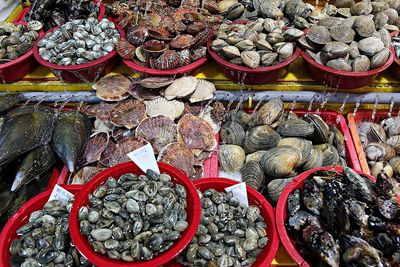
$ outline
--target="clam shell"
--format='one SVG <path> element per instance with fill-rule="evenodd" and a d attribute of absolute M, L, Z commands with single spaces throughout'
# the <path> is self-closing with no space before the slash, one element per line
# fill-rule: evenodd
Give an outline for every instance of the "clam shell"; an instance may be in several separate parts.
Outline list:
<path fill-rule="evenodd" d="M 144 102 L 137 100 L 132 99 L 128 99 L 118 103 L 111 112 L 110 120 L 114 125 L 119 126 L 123 126 L 129 129 L 136 127 L 142 120 L 146 118 L 146 106 Z"/>
<path fill-rule="evenodd" d="M 277 145 L 281 138 L 279 134 L 271 127 L 268 125 L 260 125 L 262 126 L 257 126 L 251 129 L 247 135 L 245 139 L 244 145 L 243 147 L 247 154 L 253 153 L 259 150 L 267 150 Z"/>
<path fill-rule="evenodd" d="M 250 125 L 251 121 L 251 115 L 246 112 L 242 110 L 239 110 L 236 112 L 233 110 L 227 114 L 227 120 L 234 121 L 238 123 L 242 126 L 243 129 L 245 129 Z"/>
<path fill-rule="evenodd" d="M 314 126 L 311 124 L 301 119 L 291 118 L 279 124 L 278 128 L 277 126 L 277 131 L 280 135 L 288 137 L 306 137 L 310 135 L 314 132 Z"/>
<path fill-rule="evenodd" d="M 132 83 L 130 90 L 130 94 L 133 98 L 141 101 L 148 100 L 152 100 L 160 97 L 160 95 L 158 91 L 146 88 L 145 88 L 139 84 Z"/>
<path fill-rule="evenodd" d="M 304 120 L 314 125 L 314 132 L 311 136 L 311 141 L 312 139 L 313 143 L 319 144 L 326 143 L 328 142 L 329 128 L 329 127 L 325 122 L 319 115 L 315 114 L 308 114 L 302 118 L 304 119 Z"/>
<path fill-rule="evenodd" d="M 136 137 L 142 138 L 148 141 L 153 147 L 155 154 L 158 154 L 161 150 L 163 148 L 169 144 L 177 141 L 177 127 L 173 120 L 168 117 L 164 116 L 157 116 L 153 117 L 147 118 L 140 122 L 140 123 L 136 129 L 135 133 Z"/>
<path fill-rule="evenodd" d="M 385 130 L 381 125 L 377 124 L 372 124 L 367 134 L 368 139 L 373 142 L 385 142 L 387 139 L 388 138 Z"/>
<path fill-rule="evenodd" d="M 88 164 L 95 162 L 100 160 L 101 156 L 101 155 L 106 148 L 108 144 L 109 140 L 109 134 L 104 132 L 99 132 L 91 136 L 86 146 L 85 151 L 83 157 L 85 159 L 85 163 Z"/>
<path fill-rule="evenodd" d="M 390 51 L 388 48 L 383 48 L 383 49 L 374 55 L 371 59 L 371 69 L 379 68 L 380 67 L 384 65 L 387 61 L 389 57 L 391 52 Z"/>
<path fill-rule="evenodd" d="M 199 80 L 196 78 L 192 76 L 186 76 L 188 77 L 183 77 L 175 80 L 172 84 L 168 86 L 164 92 L 164 95 L 166 99 L 171 100 L 175 98 L 182 98 L 187 96 L 193 93 L 196 89 Z"/>
<path fill-rule="evenodd" d="M 365 147 L 365 154 L 368 160 L 373 161 L 388 161 L 393 158 L 396 154 L 395 150 L 391 146 L 384 143 L 372 142 Z"/>
<path fill-rule="evenodd" d="M 368 71 L 370 68 L 370 61 L 368 57 L 364 55 L 361 55 L 355 58 L 354 59 L 352 63 L 352 70 L 355 72 L 359 72 Z"/>
<path fill-rule="evenodd" d="M 218 133 L 220 131 L 221 121 L 218 120 L 215 116 L 213 112 L 213 108 L 212 107 L 208 107 L 204 109 L 199 113 L 199 117 L 209 123 L 212 128 L 214 132 L 214 135 Z"/>
<path fill-rule="evenodd" d="M 107 101 L 119 101 L 125 99 L 129 97 L 129 90 L 131 82 L 128 78 L 121 74 L 114 75 L 110 74 L 103 77 L 91 87 L 96 91 L 96 96 L 102 100 Z"/>
<path fill-rule="evenodd" d="M 356 3 L 351 6 L 350 9 L 350 10 L 352 14 L 357 16 L 362 15 L 367 15 L 371 13 L 372 11 L 372 6 L 370 2 L 366 2 L 363 1 Z"/>
<path fill-rule="evenodd" d="M 352 71 L 352 68 L 345 59 L 341 58 L 337 58 L 339 59 L 334 59 L 327 62 L 326 65 L 328 67 L 341 71 Z"/>
<path fill-rule="evenodd" d="M 248 40 L 243 40 L 234 45 L 241 51 L 250 51 L 254 49 L 255 47 L 252 41 Z"/>
<path fill-rule="evenodd" d="M 339 163 L 339 156 L 338 152 L 335 147 L 329 144 L 321 144 L 319 145 L 315 145 L 314 148 L 322 152 L 322 160 L 323 166 L 330 166 L 335 165 Z"/>
<path fill-rule="evenodd" d="M 258 151 L 257 151 L 253 153 L 249 154 L 246 157 L 246 161 L 244 162 L 253 161 L 260 162 L 260 161 L 262 157 L 267 151 L 268 150 L 260 150 Z"/>
<path fill-rule="evenodd" d="M 105 168 L 96 167 L 92 166 L 84 166 L 79 172 L 75 174 L 72 180 L 71 184 L 85 184 L 89 182 L 94 176 L 101 172 L 105 170 Z"/>
<path fill-rule="evenodd" d="M 267 190 L 269 198 L 275 203 L 277 203 L 280 196 L 283 190 L 286 186 L 288 184 L 295 178 L 293 177 L 294 178 L 275 179 L 269 182 L 267 186 Z"/>
<path fill-rule="evenodd" d="M 232 121 L 227 121 L 221 126 L 220 135 L 220 139 L 222 144 L 232 144 L 241 146 L 243 144 L 246 134 L 244 130 L 240 124 L 236 122 Z"/>
<path fill-rule="evenodd" d="M 390 145 L 393 149 L 394 148 L 397 154 L 400 154 L 400 135 L 390 136 L 386 141 L 386 144 Z"/>
<path fill-rule="evenodd" d="M 392 118 L 388 118 L 383 121 L 382 120 L 382 125 L 387 132 L 389 136 L 400 135 L 400 118 L 398 117 L 390 117 Z"/>
<path fill-rule="evenodd" d="M 255 161 L 249 161 L 244 164 L 240 171 L 242 176 L 242 181 L 253 188 L 258 191 L 262 191 L 263 188 L 265 183 L 265 178 L 264 173 L 259 163 Z"/>
<path fill-rule="evenodd" d="M 240 171 L 244 164 L 246 155 L 245 154 L 244 150 L 239 146 L 235 145 L 221 145 L 218 152 L 218 161 L 220 165 L 223 170 L 230 173 Z"/>
<path fill-rule="evenodd" d="M 225 41 L 221 39 L 215 39 L 214 41 L 213 39 L 211 46 L 213 50 L 213 51 L 218 52 L 220 52 L 221 51 L 223 47 L 229 46 L 229 44 Z"/>
<path fill-rule="evenodd" d="M 230 59 L 237 57 L 240 57 L 241 55 L 240 51 L 237 47 L 233 46 L 226 46 L 222 48 L 222 51 L 227 58 Z"/>
<path fill-rule="evenodd" d="M 283 146 L 289 146 L 295 148 L 299 150 L 301 154 L 301 159 L 299 162 L 297 167 L 304 165 L 310 159 L 311 155 L 311 151 L 313 150 L 313 146 L 311 141 L 299 138 L 296 138 L 291 137 L 287 138 L 284 138 L 279 141 L 277 145 L 278 147 Z"/>
<path fill-rule="evenodd" d="M 316 168 L 322 167 L 323 165 L 323 155 L 321 151 L 320 150 L 312 149 L 310 153 L 309 159 L 307 161 L 302 167 L 302 170 L 305 171 L 310 170 Z"/>
<path fill-rule="evenodd" d="M 194 103 L 207 100 L 212 99 L 216 90 L 214 84 L 206 80 L 200 79 L 202 80 L 198 80 L 194 93 L 190 96 L 189 101 L 192 103 Z"/>
<path fill-rule="evenodd" d="M 184 104 L 180 101 L 174 100 L 170 101 L 164 98 L 164 97 L 160 97 L 152 100 L 146 101 L 145 100 L 146 108 L 146 114 L 151 117 L 162 115 L 166 116 L 174 120 L 182 115 L 184 108 Z"/>
<path fill-rule="evenodd" d="M 322 26 L 313 26 L 307 33 L 307 37 L 312 43 L 323 45 L 328 43 L 331 42 L 331 38 L 329 30 L 326 27 Z"/>
<path fill-rule="evenodd" d="M 178 142 L 186 145 L 189 149 L 193 151 L 195 155 L 199 154 L 202 151 L 212 151 L 217 145 L 213 129 L 209 123 L 200 117 L 189 114 L 186 114 L 179 120 L 178 125 Z"/>
<path fill-rule="evenodd" d="M 400 157 L 399 156 L 392 158 L 389 162 L 389 163 L 391 166 L 395 174 L 399 175 L 400 173 Z"/>
<path fill-rule="evenodd" d="M 164 147 L 160 152 L 157 159 L 159 161 L 173 166 L 178 169 L 183 171 L 191 179 L 195 173 L 194 164 L 195 162 L 193 153 L 185 145 L 175 142 Z"/>
<path fill-rule="evenodd" d="M 260 63 L 260 55 L 258 52 L 254 51 L 245 51 L 240 54 L 243 64 L 250 68 L 255 69 L 259 67 Z"/>
<path fill-rule="evenodd" d="M 263 169 L 265 174 L 272 177 L 285 177 L 290 176 L 294 173 L 296 168 L 301 160 L 301 155 L 298 149 L 288 146 L 281 146 L 279 147 L 275 147 L 267 151 L 263 156 L 260 161 L 260 163 Z"/>
<path fill-rule="evenodd" d="M 283 111 L 284 109 L 282 100 L 278 98 L 271 100 L 264 104 L 258 111 L 255 115 L 255 124 L 258 125 L 270 125 L 274 123 L 276 121 L 283 115 Z"/>
<path fill-rule="evenodd" d="M 375 26 L 374 21 L 370 18 L 366 16 L 360 16 L 355 19 L 353 27 L 356 32 L 356 33 L 362 37 L 371 37 L 375 31 Z"/>
<path fill-rule="evenodd" d="M 385 48 L 389 48 L 391 44 L 391 37 L 389 31 L 386 29 L 383 28 L 379 30 L 380 38 L 383 43 Z"/>
<path fill-rule="evenodd" d="M 355 34 L 355 32 L 352 28 L 347 26 L 340 25 L 335 27 L 334 27 L 330 30 L 330 34 L 333 40 L 334 39 L 336 41 L 346 43 L 350 43 L 354 40 L 356 32 Z"/>
<path fill-rule="evenodd" d="M 121 140 L 116 144 L 115 149 L 112 153 L 110 157 L 109 162 L 110 166 L 112 166 L 123 163 L 131 161 L 127 154 L 149 143 L 146 140 L 132 136 L 125 138 Z"/>

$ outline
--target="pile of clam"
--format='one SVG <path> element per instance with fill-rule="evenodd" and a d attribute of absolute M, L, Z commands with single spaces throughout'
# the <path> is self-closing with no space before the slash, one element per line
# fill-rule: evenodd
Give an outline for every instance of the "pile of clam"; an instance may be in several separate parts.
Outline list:
<path fill-rule="evenodd" d="M 283 102 L 278 98 L 265 103 L 256 113 L 249 114 L 242 110 L 230 112 L 225 123 L 221 126 L 220 135 L 221 143 L 218 154 L 218 158 L 221 169 L 234 177 L 238 176 L 249 185 L 259 191 L 264 190 L 273 203 L 277 201 L 282 190 L 298 173 L 323 166 L 338 165 L 346 165 L 346 152 L 344 135 L 335 127 L 329 127 L 319 115 L 313 114 L 307 114 L 300 118 L 294 113 L 284 113 Z"/>
<path fill-rule="evenodd" d="M 29 216 L 28 223 L 20 227 L 17 231 L 18 238 L 14 239 L 10 245 L 9 251 L 11 255 L 10 259 L 9 266 L 92 266 L 85 258 L 81 256 L 72 243 L 69 232 L 68 221 L 70 209 L 72 204 L 65 203 L 58 200 L 51 200 L 44 205 L 42 209 L 32 212 Z"/>
<path fill-rule="evenodd" d="M 254 69 L 261 67 L 271 66 L 277 64 L 286 60 L 292 56 L 296 48 L 296 41 L 303 35 L 303 31 L 295 28 L 289 28 L 284 30 L 285 26 L 281 20 L 276 21 L 270 18 L 264 19 L 261 18 L 254 22 L 247 22 L 243 24 L 221 24 L 216 34 L 216 39 L 212 41 L 211 49 L 216 52 L 225 59 L 234 64 L 241 65 Z"/>
<path fill-rule="evenodd" d="M 203 102 L 213 98 L 215 89 L 213 84 L 205 80 L 200 80 L 190 76 L 177 79 L 155 77 L 133 82 L 124 75 L 108 75 L 100 79 L 93 87 L 96 91 L 98 97 L 105 101 L 99 104 L 84 106 L 81 110 L 93 119 L 93 131 L 84 154 L 84 167 L 74 176 L 74 183 L 85 183 L 97 173 L 108 167 L 121 163 L 130 161 L 126 154 L 150 142 L 159 161 L 172 165 L 186 173 L 190 177 L 194 179 L 203 177 L 203 162 L 210 157 L 216 147 L 215 135 L 219 130 L 220 119 L 215 114 L 224 107 L 218 101 L 214 106 L 207 105 Z M 188 102 L 183 102 L 184 98 L 188 99 Z"/>
<path fill-rule="evenodd" d="M 396 192 L 400 193 L 400 117 L 393 117 L 383 120 L 381 123 L 365 122 L 360 123 L 357 127 L 360 139 L 364 149 L 365 155 L 369 165 L 371 173 L 374 177 L 378 177 L 379 174 L 385 175 L 396 187 Z"/>
<path fill-rule="evenodd" d="M 250 266 L 256 261 L 257 257 L 269 242 L 267 235 L 267 226 L 257 206 L 252 206 L 247 207 L 240 203 L 238 199 L 230 192 L 226 193 L 217 191 L 213 189 L 209 189 L 200 194 L 202 207 L 202 214 L 199 227 L 195 235 L 187 249 L 180 254 L 177 261 L 185 266 Z"/>
<path fill-rule="evenodd" d="M 26 26 L 21 24 L 15 25 L 12 23 L 8 23 L 6 22 L 0 23 L 0 64 L 10 62 L 10 61 L 18 58 L 23 55 L 32 50 L 35 42 L 39 37 L 39 32 L 42 28 L 42 24 L 37 21 L 32 21 Z"/>
<path fill-rule="evenodd" d="M 183 185 L 173 183 L 170 176 L 166 174 L 159 175 L 149 169 L 145 175 L 137 175 L 129 173 L 123 175 L 117 180 L 111 177 L 102 185 L 96 188 L 89 197 L 90 205 L 81 207 L 78 215 L 81 232 L 87 237 L 90 244 L 97 253 L 106 255 L 110 258 L 130 262 L 134 261 L 149 260 L 161 253 L 170 249 L 176 240 L 180 238 L 182 233 L 188 226 L 186 208 L 187 210 L 187 192 Z"/>
<path fill-rule="evenodd" d="M 92 17 L 85 20 L 80 19 L 71 21 L 48 33 L 44 37 L 38 44 L 39 50 L 39 55 L 45 60 L 51 63 L 63 66 L 78 65 L 93 61 L 105 56 L 112 52 L 115 48 L 115 45 L 120 38 L 120 34 L 116 29 L 114 24 L 110 21 L 106 19 L 99 21 Z"/>
<path fill-rule="evenodd" d="M 396 58 L 399 59 L 400 59 L 400 38 L 398 32 L 392 39 L 392 45 L 394 49 Z"/>

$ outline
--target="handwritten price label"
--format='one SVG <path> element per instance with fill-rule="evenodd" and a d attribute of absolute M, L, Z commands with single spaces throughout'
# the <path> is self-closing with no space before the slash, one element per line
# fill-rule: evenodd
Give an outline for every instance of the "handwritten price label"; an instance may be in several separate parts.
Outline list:
<path fill-rule="evenodd" d="M 51 194 L 48 201 L 57 200 L 61 201 L 62 202 L 67 202 L 74 197 L 74 195 L 65 189 L 59 186 L 60 185 L 55 185 Z"/>
<path fill-rule="evenodd" d="M 145 145 L 127 154 L 128 157 L 144 172 L 145 172 L 149 169 L 153 170 L 154 171 L 159 174 L 161 174 L 160 173 L 154 153 L 154 151 L 150 143 Z"/>
<path fill-rule="evenodd" d="M 232 192 L 234 197 L 235 197 L 244 205 L 248 207 L 249 206 L 248 201 L 246 185 L 245 181 L 226 188 L 225 189 L 226 192 Z"/>

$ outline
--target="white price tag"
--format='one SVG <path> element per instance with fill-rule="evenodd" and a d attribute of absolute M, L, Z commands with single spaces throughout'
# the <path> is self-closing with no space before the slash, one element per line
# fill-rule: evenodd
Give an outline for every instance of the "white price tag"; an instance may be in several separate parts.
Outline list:
<path fill-rule="evenodd" d="M 160 173 L 154 153 L 154 151 L 150 143 L 145 145 L 127 154 L 128 157 L 144 172 L 145 172 L 149 169 L 154 170 L 157 174 L 161 174 Z"/>
<path fill-rule="evenodd" d="M 226 188 L 225 189 L 226 192 L 232 192 L 234 197 L 235 197 L 244 205 L 248 207 L 249 206 L 248 201 L 246 185 L 245 181 Z"/>
<path fill-rule="evenodd" d="M 242 176 L 240 172 L 225 172 L 224 170 L 220 169 L 219 170 L 219 177 L 229 178 L 230 179 L 240 182 L 242 182 Z"/>
<path fill-rule="evenodd" d="M 54 200 L 58 200 L 62 202 L 68 202 L 72 197 L 73 199 L 74 195 L 65 189 L 60 186 L 56 184 L 50 196 L 48 201 Z"/>

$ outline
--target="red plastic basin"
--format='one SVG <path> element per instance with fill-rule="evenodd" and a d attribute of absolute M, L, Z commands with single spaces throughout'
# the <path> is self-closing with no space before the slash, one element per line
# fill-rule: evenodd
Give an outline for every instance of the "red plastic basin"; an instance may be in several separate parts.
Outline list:
<path fill-rule="evenodd" d="M 60 78 L 65 81 L 73 83 L 82 82 L 93 82 L 110 72 L 115 68 L 118 61 L 117 53 L 115 49 L 111 52 L 105 56 L 93 61 L 84 64 L 67 66 L 62 66 L 55 64 L 49 62 L 43 59 L 39 54 L 38 43 L 42 38 L 40 38 L 35 44 L 33 51 L 34 56 L 39 63 L 39 64 L 48 68 L 54 73 L 56 77 Z M 121 38 L 125 37 L 125 32 L 118 25 L 114 25 L 120 34 Z M 53 31 L 59 27 L 59 26 L 49 30 L 46 34 Z"/>
<path fill-rule="evenodd" d="M 400 80 L 400 60 L 396 57 L 398 56 L 394 55 L 394 63 L 390 66 L 389 71 L 389 72 L 395 79 Z M 395 31 L 391 33 L 391 37 L 393 37 L 399 34 L 400 31 Z"/>
<path fill-rule="evenodd" d="M 27 201 L 17 212 L 12 215 L 3 229 L 0 235 L 0 248 L 2 252 L 0 255 L 0 265 L 4 267 L 9 266 L 9 260 L 11 256 L 9 252 L 9 248 L 11 243 L 17 236 L 16 232 L 18 228 L 19 228 L 28 222 L 29 217 L 31 213 L 35 211 L 40 210 L 47 201 L 51 194 L 52 190 L 48 190 Z M 67 186 L 62 186 L 62 187 L 75 195 L 83 188 L 79 185 L 69 185 Z"/>
<path fill-rule="evenodd" d="M 295 244 L 289 236 L 287 232 L 285 227 L 285 223 L 287 218 L 287 202 L 289 195 L 297 189 L 301 189 L 305 181 L 312 173 L 320 171 L 324 171 L 328 170 L 333 171 L 340 173 L 343 173 L 343 167 L 334 166 L 328 166 L 310 170 L 303 173 L 298 176 L 291 182 L 286 186 L 281 194 L 276 207 L 276 220 L 277 230 L 281 241 L 286 250 L 291 257 L 299 266 L 306 267 L 311 267 L 311 265 L 306 262 L 297 250 Z M 355 172 L 361 174 L 366 177 L 375 182 L 375 178 L 371 176 L 358 171 Z"/>
<path fill-rule="evenodd" d="M 4 64 L 0 64 L 0 83 L 10 83 L 18 80 L 32 71 L 37 67 L 37 62 L 34 57 L 33 53 L 33 49 L 27 53 L 20 57 L 16 59 Z M 39 31 L 39 39 L 41 39 L 44 35 L 43 31 Z M 27 22 L 14 22 L 14 24 L 18 24 L 27 25 Z"/>
<path fill-rule="evenodd" d="M 362 87 L 367 85 L 371 83 L 377 76 L 391 65 L 394 59 L 394 51 L 393 47 L 390 47 L 390 55 L 388 61 L 381 67 L 371 70 L 364 72 L 353 72 L 339 71 L 329 67 L 318 64 L 316 61 L 309 56 L 303 51 L 301 51 L 301 55 L 303 59 L 303 63 L 306 70 L 308 74 L 315 80 L 325 86 L 331 87 L 339 89 L 353 89 Z"/>
<path fill-rule="evenodd" d="M 76 197 L 71 212 L 69 222 L 71 236 L 72 240 L 81 254 L 87 258 L 89 262 L 97 266 L 117 267 L 118 266 L 133 266 L 137 267 L 160 266 L 175 258 L 189 244 L 196 232 L 200 222 L 201 210 L 201 206 L 199 197 L 195 187 L 188 177 L 184 173 L 169 165 L 162 163 L 158 163 L 159 168 L 161 173 L 169 174 L 174 182 L 179 183 L 184 186 L 187 192 L 187 206 L 188 228 L 182 234 L 181 238 L 168 250 L 160 254 L 151 260 L 145 261 L 139 261 L 130 263 L 122 260 L 115 260 L 94 251 L 87 239 L 80 231 L 78 219 L 78 214 L 80 207 L 88 205 L 88 196 L 99 186 L 105 182 L 109 177 L 113 177 L 119 179 L 121 175 L 128 173 L 133 173 L 139 175 L 144 173 L 140 170 L 138 166 L 130 162 L 114 166 L 96 175 L 90 182 L 86 184 Z"/>

